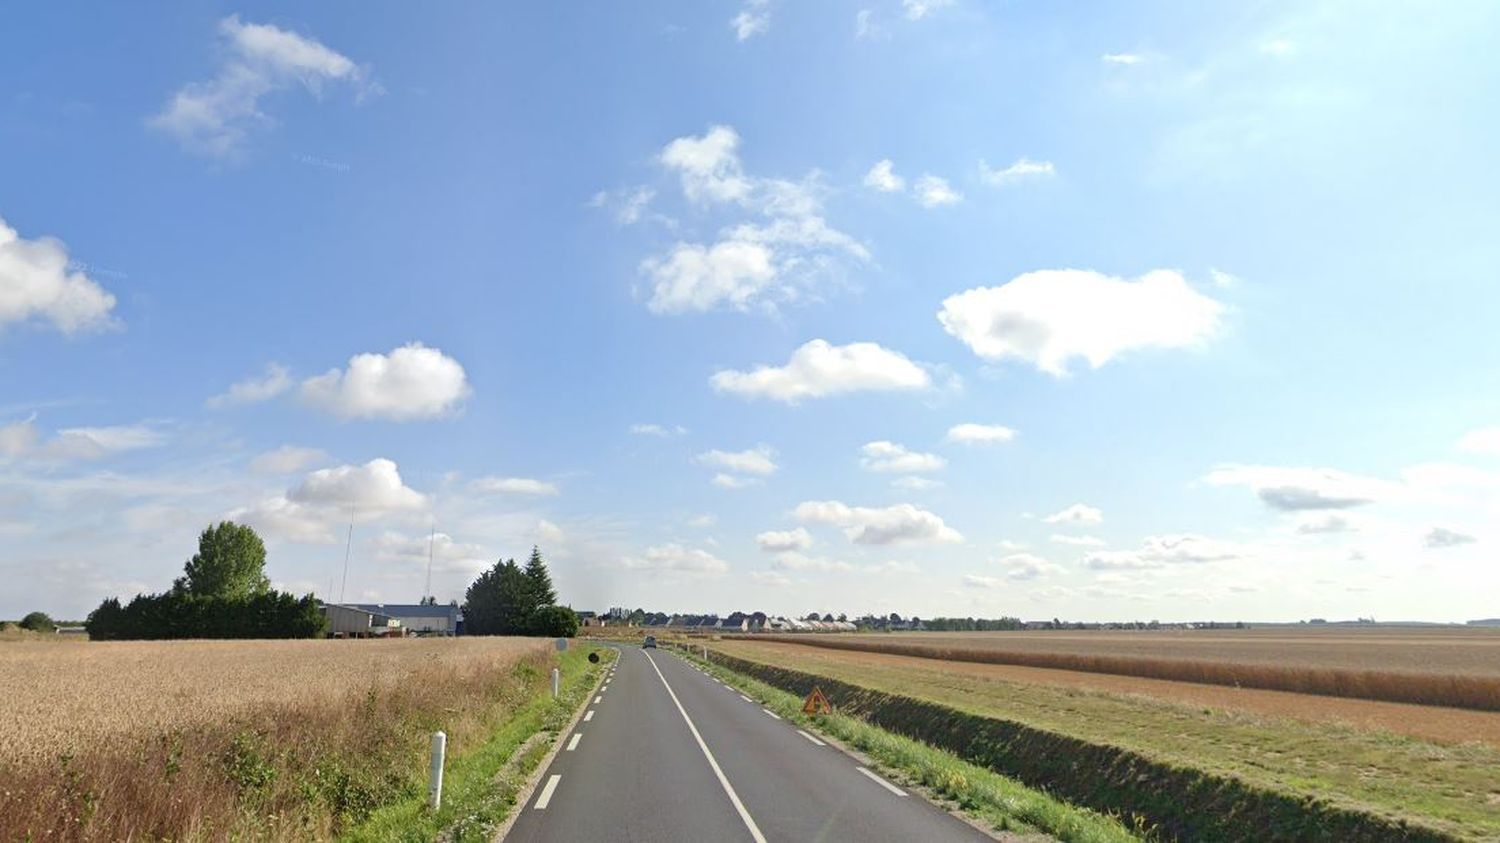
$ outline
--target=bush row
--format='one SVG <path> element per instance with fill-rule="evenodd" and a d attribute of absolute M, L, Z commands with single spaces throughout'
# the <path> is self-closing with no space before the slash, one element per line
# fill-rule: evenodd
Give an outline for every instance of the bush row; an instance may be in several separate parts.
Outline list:
<path fill-rule="evenodd" d="M 161 594 L 139 595 L 123 606 L 114 598 L 106 599 L 88 618 L 85 625 L 91 640 L 202 639 L 250 638 L 255 639 L 322 637 L 327 622 L 319 609 L 318 601 L 310 595 L 298 598 L 289 593 L 272 591 L 246 598 L 232 598 L 190 594 L 176 589 Z"/>

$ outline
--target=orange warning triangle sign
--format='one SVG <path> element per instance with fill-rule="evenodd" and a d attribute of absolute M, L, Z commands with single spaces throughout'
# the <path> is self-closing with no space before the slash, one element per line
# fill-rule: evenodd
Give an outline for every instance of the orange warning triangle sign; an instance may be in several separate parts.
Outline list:
<path fill-rule="evenodd" d="M 832 705 L 820 688 L 815 686 L 813 691 L 806 697 L 802 711 L 806 714 L 832 714 Z"/>

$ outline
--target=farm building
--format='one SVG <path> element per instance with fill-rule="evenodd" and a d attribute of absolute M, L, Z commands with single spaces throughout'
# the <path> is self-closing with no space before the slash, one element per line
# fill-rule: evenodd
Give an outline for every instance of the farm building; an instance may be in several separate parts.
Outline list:
<path fill-rule="evenodd" d="M 455 605 L 352 604 L 354 608 L 397 619 L 408 634 L 453 636 L 461 633 L 462 618 L 459 607 Z"/>
<path fill-rule="evenodd" d="M 320 607 L 328 622 L 327 634 L 331 637 L 371 637 L 398 636 L 403 634 L 402 625 L 399 620 L 389 615 L 375 612 L 361 606 L 330 604 L 325 603 Z"/>

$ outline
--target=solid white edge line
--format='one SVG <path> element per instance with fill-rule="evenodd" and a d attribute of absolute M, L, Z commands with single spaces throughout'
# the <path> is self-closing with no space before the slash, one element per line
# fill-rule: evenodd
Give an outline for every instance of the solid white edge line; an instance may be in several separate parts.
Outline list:
<path fill-rule="evenodd" d="M 908 795 L 905 791 L 897 787 L 864 767 L 857 767 L 858 772 L 864 775 L 895 795 L 904 797 Z"/>
<path fill-rule="evenodd" d="M 824 742 L 804 730 L 798 729 L 797 733 L 805 738 L 817 746 L 825 746 Z"/>
<path fill-rule="evenodd" d="M 553 774 L 549 778 L 540 795 L 534 804 L 534 810 L 542 810 L 546 809 L 550 802 L 561 778 L 561 774 Z"/>
<path fill-rule="evenodd" d="M 586 713 L 583 719 L 584 723 L 590 721 L 593 717 L 595 713 L 595 709 L 589 709 Z"/>
<path fill-rule="evenodd" d="M 782 717 L 773 712 L 768 709 L 762 708 L 763 712 L 775 719 L 780 720 L 784 719 Z"/>
<path fill-rule="evenodd" d="M 653 668 L 657 673 L 672 700 L 683 717 L 697 743 L 704 754 L 719 781 L 756 843 L 766 843 L 766 839 L 749 813 L 725 775 L 693 722 L 663 674 L 650 656 L 646 654 Z"/>
<path fill-rule="evenodd" d="M 571 738 L 565 750 L 570 752 L 575 750 L 582 736 L 582 733 L 575 733 Z"/>

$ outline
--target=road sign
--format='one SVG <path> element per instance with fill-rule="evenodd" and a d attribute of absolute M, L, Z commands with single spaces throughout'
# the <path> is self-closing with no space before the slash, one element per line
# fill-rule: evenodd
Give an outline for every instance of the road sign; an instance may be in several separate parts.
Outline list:
<path fill-rule="evenodd" d="M 815 686 L 813 690 L 806 698 L 802 709 L 805 714 L 832 714 L 832 705 L 820 688 Z"/>
<path fill-rule="evenodd" d="M 568 649 L 568 638 L 557 638 L 555 642 L 555 647 L 557 651 L 562 652 Z"/>

